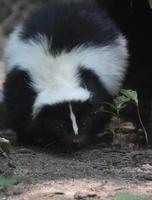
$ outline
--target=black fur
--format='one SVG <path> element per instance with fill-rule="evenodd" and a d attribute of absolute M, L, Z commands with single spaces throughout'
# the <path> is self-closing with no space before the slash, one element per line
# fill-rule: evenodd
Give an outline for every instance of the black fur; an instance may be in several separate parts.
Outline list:
<path fill-rule="evenodd" d="M 91 70 L 83 68 L 81 68 L 79 72 L 81 79 L 81 81 L 82 87 L 86 88 L 85 87 L 93 94 L 92 99 L 92 101 L 95 103 L 99 103 L 100 101 L 100 103 L 108 101 L 108 102 L 112 101 L 113 96 L 108 93 L 108 92 L 101 81 L 99 79 L 98 75 L 97 75 Z"/>
<path fill-rule="evenodd" d="M 19 70 L 16 67 L 7 75 L 4 86 L 4 93 L 5 101 L 8 112 L 10 126 L 18 133 L 18 136 L 20 140 L 25 141 L 28 137 L 26 136 L 29 125 L 31 123 L 32 117 L 32 107 L 34 100 L 36 96 L 36 92 L 32 89 L 30 85 L 31 81 L 29 76 L 27 72 Z"/>
<path fill-rule="evenodd" d="M 70 51 L 72 48 L 83 44 L 93 46 L 91 45 L 95 45 L 104 46 L 110 44 L 117 38 L 120 33 L 118 29 L 113 22 L 108 18 L 104 12 L 98 9 L 95 5 L 82 3 L 72 3 L 70 4 L 60 3 L 58 4 L 50 5 L 32 15 L 32 16 L 25 21 L 24 25 L 24 29 L 21 35 L 21 39 L 25 40 L 30 38 L 35 39 L 36 34 L 39 33 L 46 35 L 50 42 L 51 48 L 52 53 L 57 53 L 63 50 Z"/>

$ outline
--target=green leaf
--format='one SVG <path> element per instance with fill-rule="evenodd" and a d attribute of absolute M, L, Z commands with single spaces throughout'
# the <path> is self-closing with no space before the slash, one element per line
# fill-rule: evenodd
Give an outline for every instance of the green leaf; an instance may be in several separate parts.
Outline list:
<path fill-rule="evenodd" d="M 102 103 L 104 105 L 97 111 L 101 112 L 105 112 L 110 113 L 118 117 L 120 117 L 120 111 L 124 109 L 127 105 L 127 103 L 130 101 L 134 101 L 138 106 L 138 99 L 137 92 L 132 90 L 128 90 L 122 89 L 120 92 L 121 95 L 116 98 L 113 102 L 114 103 L 110 103 L 106 102 Z"/>
<path fill-rule="evenodd" d="M 136 91 L 123 89 L 119 92 L 126 97 L 127 97 L 131 100 L 133 100 L 137 105 L 138 103 L 138 95 Z"/>
<path fill-rule="evenodd" d="M 8 178 L 7 178 L 0 176 L 0 187 L 7 187 L 18 183 L 22 181 L 28 181 L 31 179 L 29 177 L 19 176 L 15 176 Z"/>
<path fill-rule="evenodd" d="M 106 134 L 115 135 L 116 133 L 116 128 L 112 127 L 108 128 L 107 127 L 104 131 L 105 136 Z"/>
<path fill-rule="evenodd" d="M 121 193 L 116 196 L 114 200 L 149 200 L 143 197 L 141 197 L 125 192 L 123 193 Z"/>
<path fill-rule="evenodd" d="M 123 109 L 126 105 L 126 103 L 130 101 L 130 99 L 128 97 L 124 96 L 118 96 L 114 101 L 115 107 L 119 110 Z"/>
<path fill-rule="evenodd" d="M 99 108 L 97 112 L 112 113 L 110 114 L 115 115 L 115 112 L 113 111 L 114 110 L 106 106 L 103 106 Z"/>
<path fill-rule="evenodd" d="M 19 180 L 15 177 L 14 177 L 7 179 L 3 177 L 0 177 L 0 185 L 1 187 L 5 187 L 16 184 L 18 181 Z"/>

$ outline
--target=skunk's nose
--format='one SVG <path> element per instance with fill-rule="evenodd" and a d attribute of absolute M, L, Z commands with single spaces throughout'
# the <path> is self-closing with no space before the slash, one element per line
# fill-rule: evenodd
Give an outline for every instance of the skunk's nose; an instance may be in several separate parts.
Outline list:
<path fill-rule="evenodd" d="M 80 149 L 82 146 L 82 144 L 79 139 L 73 139 L 72 144 L 72 148 L 76 150 Z"/>
<path fill-rule="evenodd" d="M 78 149 L 82 147 L 85 143 L 86 141 L 86 137 L 84 135 L 78 136 L 80 135 L 73 137 L 72 140 L 72 144 L 73 148 Z"/>
<path fill-rule="evenodd" d="M 73 140 L 73 144 L 79 144 L 80 143 L 80 139 L 78 138 L 74 138 Z"/>

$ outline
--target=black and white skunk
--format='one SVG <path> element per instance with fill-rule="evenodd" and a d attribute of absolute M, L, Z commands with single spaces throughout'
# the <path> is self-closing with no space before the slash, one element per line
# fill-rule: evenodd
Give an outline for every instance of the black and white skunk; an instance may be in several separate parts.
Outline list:
<path fill-rule="evenodd" d="M 33 14 L 20 25 L 16 27 L 14 31 L 10 36 L 5 51 L 6 79 L 4 87 L 5 99 L 12 128 L 16 131 L 18 138 L 24 142 L 27 141 L 39 142 L 44 141 L 49 144 L 53 143 L 62 144 L 69 147 L 76 148 L 83 146 L 90 141 L 94 140 L 103 129 L 110 118 L 109 114 L 95 112 L 100 105 L 104 102 L 110 102 L 118 93 L 123 81 L 127 67 L 128 54 L 126 42 L 125 38 L 112 20 L 103 11 L 92 4 L 88 5 L 84 3 L 59 3 L 50 5 Z"/>

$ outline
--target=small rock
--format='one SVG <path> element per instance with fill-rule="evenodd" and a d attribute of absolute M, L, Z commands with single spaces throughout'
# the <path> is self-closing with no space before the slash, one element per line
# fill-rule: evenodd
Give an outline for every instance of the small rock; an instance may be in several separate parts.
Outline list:
<path fill-rule="evenodd" d="M 22 148 L 18 150 L 18 153 L 25 154 L 32 154 L 33 152 L 33 150 L 24 148 Z"/>
<path fill-rule="evenodd" d="M 135 127 L 132 122 L 125 122 L 121 124 L 121 128 L 126 129 L 131 131 L 135 130 Z"/>
<path fill-rule="evenodd" d="M 144 164 L 144 166 L 143 164 L 141 168 L 144 170 L 152 170 L 152 165 L 148 164 Z"/>
<path fill-rule="evenodd" d="M 16 167 L 12 162 L 8 162 L 8 166 L 15 169 Z"/>
<path fill-rule="evenodd" d="M 86 194 L 88 193 L 83 193 L 77 192 L 74 196 L 74 200 L 80 200 L 93 199 L 97 198 L 97 195 L 94 193 L 90 193 Z"/>
<path fill-rule="evenodd" d="M 22 194 L 24 190 L 20 188 L 17 188 L 14 192 L 13 190 L 13 195 L 18 195 Z"/>
<path fill-rule="evenodd" d="M 76 194 L 75 192 L 74 199 L 75 200 L 84 200 L 86 198 L 86 194 L 78 192 Z"/>
<path fill-rule="evenodd" d="M 144 175 L 143 178 L 149 181 L 152 181 L 152 174 L 146 174 L 148 175 Z"/>

